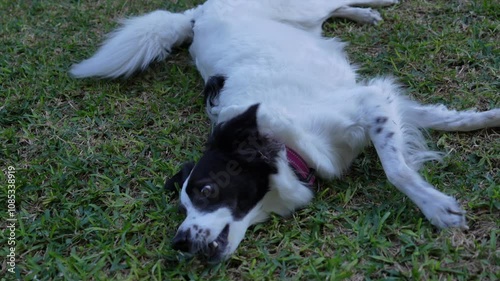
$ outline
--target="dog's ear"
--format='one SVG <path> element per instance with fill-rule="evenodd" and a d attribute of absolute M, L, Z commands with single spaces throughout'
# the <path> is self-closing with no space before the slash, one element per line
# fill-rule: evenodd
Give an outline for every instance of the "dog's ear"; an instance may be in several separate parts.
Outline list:
<path fill-rule="evenodd" d="M 182 185 L 187 178 L 191 172 L 195 165 L 195 163 L 193 162 L 188 162 L 183 164 L 180 171 L 172 177 L 167 179 L 165 184 L 164 187 L 167 192 L 172 192 L 179 193 L 179 192 L 182 187 Z"/>
<path fill-rule="evenodd" d="M 229 152 L 234 152 L 248 146 L 251 141 L 259 138 L 259 134 L 257 126 L 257 112 L 259 104 L 251 106 L 244 112 L 216 126 L 208 142 L 208 148 L 214 148 Z"/>

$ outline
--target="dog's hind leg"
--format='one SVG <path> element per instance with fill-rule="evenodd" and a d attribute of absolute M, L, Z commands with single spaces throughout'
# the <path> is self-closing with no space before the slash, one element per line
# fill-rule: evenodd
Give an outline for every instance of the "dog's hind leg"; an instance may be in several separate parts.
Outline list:
<path fill-rule="evenodd" d="M 379 22 L 383 20 L 379 12 L 370 8 L 365 8 L 345 6 L 334 11 L 330 16 L 340 18 L 345 18 L 351 20 L 361 23 L 373 24 L 377 24 Z"/>
<path fill-rule="evenodd" d="M 270 1 L 261 7 L 263 9 L 262 14 L 269 14 L 273 19 L 289 23 L 300 28 L 319 34 L 321 33 L 321 28 L 324 21 L 331 17 L 336 17 L 347 18 L 362 23 L 369 23 L 374 24 L 381 20 L 381 16 L 378 12 L 368 8 L 349 7 L 353 5 L 376 7 L 386 6 L 398 3 L 396 0 L 345 0 L 341 1 L 323 0 L 308 1 L 296 0 L 290 0 L 280 1 L 276 0 Z"/>
<path fill-rule="evenodd" d="M 370 8 L 353 7 L 353 6 L 372 7 L 380 7 L 391 6 L 400 2 L 397 0 L 353 0 L 353 1 L 337 9 L 332 12 L 331 17 L 345 18 L 361 23 L 372 24 L 376 24 L 382 20 L 382 18 L 379 12 Z"/>
<path fill-rule="evenodd" d="M 413 161 L 418 161 L 419 155 L 410 155 L 432 153 L 423 148 L 425 141 L 421 136 L 415 133 L 418 129 L 407 123 L 401 107 L 407 102 L 396 93 L 397 89 L 390 81 L 382 80 L 371 84 L 367 89 L 370 93 L 364 104 L 365 108 L 366 126 L 370 139 L 375 147 L 389 181 L 412 200 L 416 204 L 431 223 L 440 228 L 455 227 L 467 229 L 465 213 L 459 206 L 455 199 L 437 190 L 420 176 L 416 170 Z"/>
<path fill-rule="evenodd" d="M 408 107 L 408 114 L 412 115 L 411 119 L 415 121 L 416 126 L 423 128 L 428 128 L 446 131 L 470 131 L 485 128 L 500 127 L 500 108 L 482 112 L 470 111 L 459 111 L 447 109 L 444 105 L 422 105 L 414 103 Z"/>
<path fill-rule="evenodd" d="M 384 7 L 394 5 L 399 3 L 399 0 L 352 0 L 350 4 L 349 2 L 347 5 L 352 6 L 374 7 Z"/>

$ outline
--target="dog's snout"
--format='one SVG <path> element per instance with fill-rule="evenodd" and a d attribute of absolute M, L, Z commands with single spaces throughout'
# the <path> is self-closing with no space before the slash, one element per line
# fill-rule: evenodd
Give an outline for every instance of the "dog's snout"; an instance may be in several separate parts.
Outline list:
<path fill-rule="evenodd" d="M 189 251 L 190 243 L 190 229 L 186 229 L 188 230 L 179 230 L 175 236 L 172 241 L 172 247 L 174 250 L 178 250 L 183 252 L 187 252 Z"/>

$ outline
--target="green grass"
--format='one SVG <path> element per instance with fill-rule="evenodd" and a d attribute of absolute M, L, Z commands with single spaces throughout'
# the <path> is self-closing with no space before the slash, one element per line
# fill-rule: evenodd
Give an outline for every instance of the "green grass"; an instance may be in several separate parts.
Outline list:
<path fill-rule="evenodd" d="M 500 141 L 498 128 L 469 133 L 430 133 L 429 144 L 449 154 L 442 163 L 428 163 L 422 171 L 426 179 L 443 191 L 457 197 L 468 213 L 469 231 L 448 230 L 437 232 L 412 203 L 387 182 L 373 149 L 367 149 L 343 179 L 321 183 L 317 196 L 311 205 L 288 218 L 273 217 L 270 221 L 250 228 L 239 249 L 229 261 L 213 266 L 183 256 L 170 248 L 170 241 L 183 217 L 177 214 L 177 198 L 172 198 L 162 190 L 165 177 L 174 173 L 182 162 L 199 157 L 209 129 L 200 95 L 203 85 L 184 48 L 169 59 L 126 81 L 74 80 L 67 73 L 69 66 L 93 54 L 104 34 L 114 29 L 118 18 L 144 13 L 158 8 L 181 11 L 198 1 L 61 1 L 18 1 L 0 0 L 0 168 L 5 171 L 10 164 L 17 168 L 17 275 L 8 274 L 2 264 L 2 279 L 47 280 L 183 280 L 273 280 L 279 278 L 297 280 L 498 280 L 500 270 L 499 232 L 500 218 Z M 458 109 L 476 108 L 482 110 L 500 106 L 500 4 L 493 0 L 473 1 L 415 0 L 382 10 L 385 21 L 378 26 L 363 26 L 343 20 L 331 20 L 325 26 L 327 33 L 351 42 L 347 50 L 354 61 L 360 64 L 362 75 L 391 74 L 399 78 L 412 98 L 427 103 L 443 103 Z M 1 202 L 7 202 L 5 174 L 0 174 Z M 0 256 L 7 256 L 6 232 L 0 234 Z M 6 213 L 2 210 L 2 231 Z"/>

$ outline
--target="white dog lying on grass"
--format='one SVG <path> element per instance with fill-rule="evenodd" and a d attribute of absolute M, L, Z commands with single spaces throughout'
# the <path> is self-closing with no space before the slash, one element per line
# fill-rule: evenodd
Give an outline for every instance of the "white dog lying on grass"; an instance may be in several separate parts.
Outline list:
<path fill-rule="evenodd" d="M 356 72 L 343 51 L 344 44 L 336 39 L 322 37 L 322 23 L 330 17 L 342 17 L 365 23 L 377 23 L 381 18 L 379 13 L 363 6 L 377 7 L 395 4 L 396 0 L 209 0 L 204 4 L 180 14 L 159 11 L 123 21 L 123 26 L 113 33 L 93 57 L 72 67 L 71 73 L 76 77 L 111 77 L 128 76 L 140 69 L 146 68 L 152 61 L 165 59 L 176 45 L 191 41 L 190 52 L 206 85 L 204 92 L 208 114 L 214 126 L 205 152 L 196 165 L 188 164 L 165 185 L 170 189 L 178 182 L 182 187 L 180 192 L 181 206 L 187 216 L 173 240 L 173 247 L 182 251 L 204 254 L 211 261 L 219 261 L 226 258 L 235 251 L 249 226 L 265 220 L 271 212 L 286 215 L 310 202 L 313 197 L 312 185 L 316 175 L 327 179 L 340 176 L 370 141 L 375 147 L 390 182 L 416 204 L 431 223 L 440 228 L 450 227 L 467 228 L 464 212 L 454 198 L 439 192 L 416 172 L 424 161 L 439 158 L 440 154 L 428 150 L 420 128 L 465 131 L 500 126 L 500 108 L 484 112 L 458 112 L 441 105 L 422 105 L 405 97 L 392 78 L 381 77 L 359 82 Z"/>

